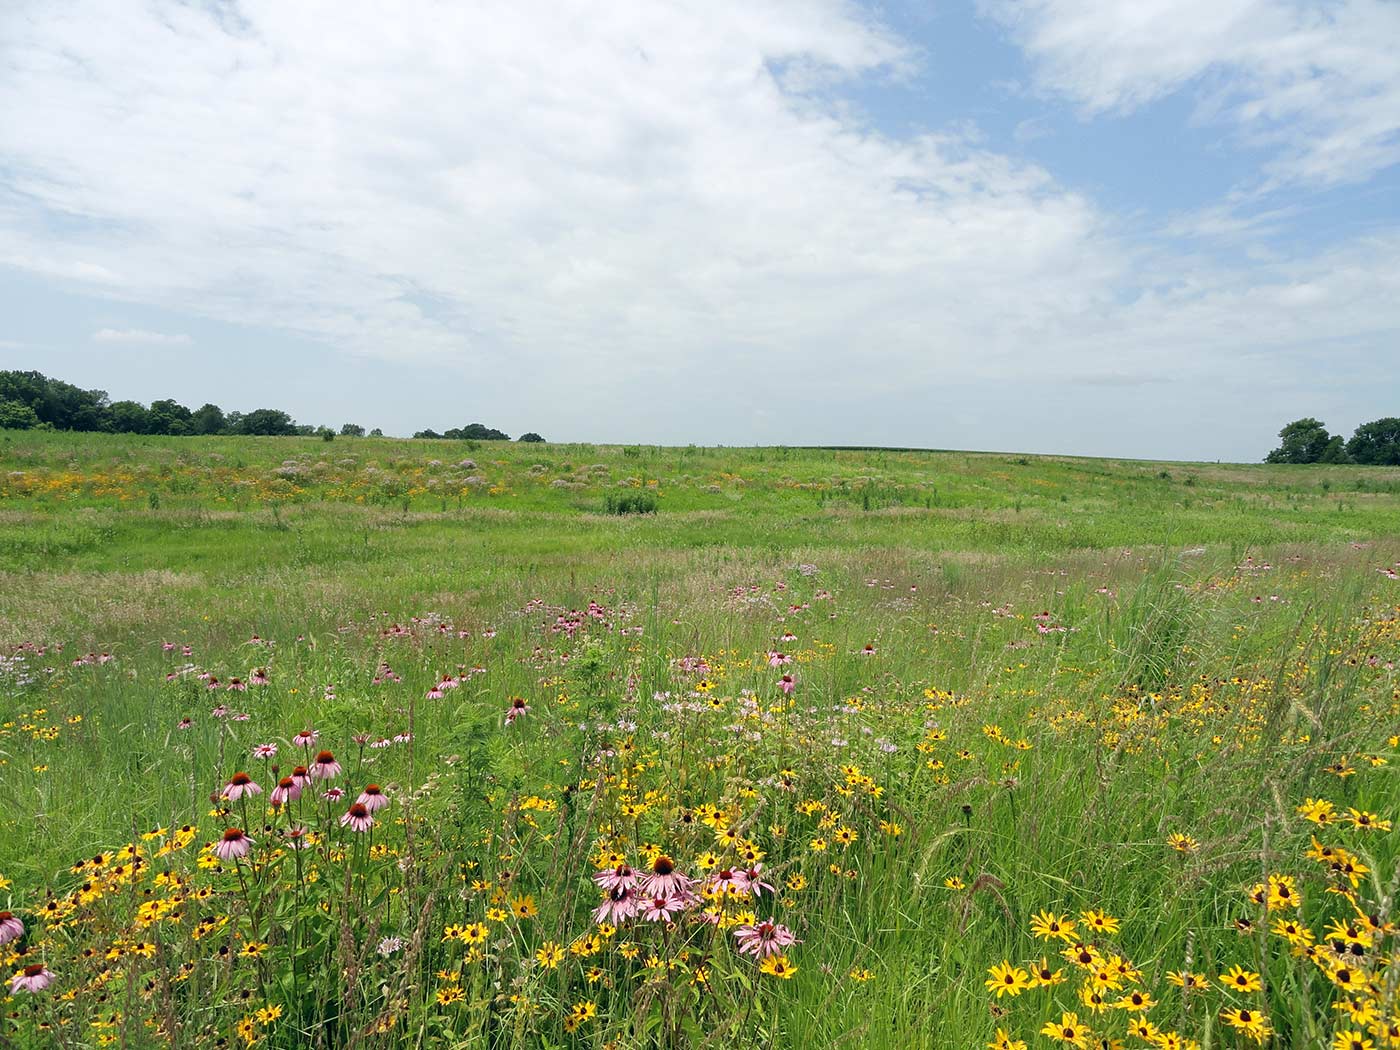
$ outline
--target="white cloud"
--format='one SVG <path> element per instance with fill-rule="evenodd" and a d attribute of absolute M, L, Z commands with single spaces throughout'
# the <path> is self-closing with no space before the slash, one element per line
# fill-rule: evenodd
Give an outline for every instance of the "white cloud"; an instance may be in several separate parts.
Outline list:
<path fill-rule="evenodd" d="M 103 328 L 93 333 L 92 338 L 95 342 L 155 345 L 188 345 L 192 342 L 187 334 L 171 334 L 140 329 L 123 329 Z"/>
<path fill-rule="evenodd" d="M 1070 97 L 1090 113 L 1129 111 L 1193 84 L 1200 94 L 1200 117 L 1231 122 L 1249 145 L 1272 151 L 1268 186 L 1289 182 L 1329 185 L 1360 181 L 1400 160 L 1400 5 L 1388 0 L 1054 0 L 983 0 L 983 7 L 1011 27 L 1034 64 L 1037 81 L 1044 88 Z"/>
<path fill-rule="evenodd" d="M 1393 287 L 1400 247 L 1392 237 L 1349 243 L 1324 260 L 1296 257 L 1236 270 L 1170 248 L 1145 250 L 1117 221 L 1040 169 L 952 132 L 893 139 L 871 129 L 838 93 L 850 81 L 913 76 L 915 52 L 845 0 L 714 0 L 700 7 L 672 2 L 556 0 L 495 5 L 259 0 L 208 8 L 159 0 L 120 10 L 100 0 L 27 1 L 0 17 L 0 262 L 144 304 L 320 338 L 351 353 L 458 365 L 471 396 L 601 438 L 614 420 L 645 418 L 679 437 L 679 419 L 704 421 L 706 433 L 794 438 L 779 428 L 802 411 L 812 438 L 831 431 L 824 420 L 967 380 L 1218 375 L 1249 353 L 1288 352 L 1331 339 L 1378 339 L 1400 327 Z M 1105 67 L 1081 84 L 1050 61 L 1092 33 L 1089 5 L 1065 27 L 1044 0 L 1019 24 L 1053 83 L 1095 108 L 1131 106 L 1196 76 L 1202 68 L 1189 43 L 1163 42 L 1177 56 L 1136 77 L 1110 47 L 1085 45 L 1088 65 Z M 918 408 L 885 425 L 892 441 L 935 440 Z M 1240 0 L 1224 0 L 1199 14 L 1224 35 L 1241 25 Z M 1131 19 L 1109 26 L 1136 61 L 1141 31 Z M 766 410 L 772 432 L 744 428 Z"/>

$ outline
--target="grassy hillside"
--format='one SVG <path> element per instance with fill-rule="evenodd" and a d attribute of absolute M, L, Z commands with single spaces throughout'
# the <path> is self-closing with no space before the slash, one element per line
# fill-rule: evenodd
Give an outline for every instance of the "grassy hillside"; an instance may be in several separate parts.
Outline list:
<path fill-rule="evenodd" d="M 1396 1009 L 1394 820 L 1400 713 L 1400 470 L 1156 463 L 955 453 L 504 445 L 362 439 L 147 439 L 0 433 L 0 902 L 26 929 L 0 949 L 7 974 L 43 964 L 54 984 L 13 995 L 0 1037 L 20 1046 L 193 1045 L 494 1047 L 1104 1045 L 1328 1047 L 1351 1030 L 1384 1048 Z M 697 883 L 665 922 L 622 913 L 595 920 L 600 870 L 662 871 L 661 854 Z M 274 786 L 325 748 L 342 768 L 280 807 L 268 806 Z M 767 918 L 797 938 L 761 963 L 740 949 Z M 358 831 L 348 807 L 373 780 L 391 803 Z M 655 514 L 608 514 L 608 497 L 654 495 Z M 1032 921 L 1043 911 L 1074 920 L 1062 938 Z M 246 854 L 218 849 L 235 827 L 253 842 Z M 229 790 L 246 772 L 262 794 Z M 716 873 L 753 869 L 737 886 Z"/>

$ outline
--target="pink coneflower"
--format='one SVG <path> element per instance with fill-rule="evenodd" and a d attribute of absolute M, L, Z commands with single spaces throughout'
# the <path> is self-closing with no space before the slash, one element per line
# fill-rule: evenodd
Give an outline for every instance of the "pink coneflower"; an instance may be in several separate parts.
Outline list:
<path fill-rule="evenodd" d="M 294 802 L 300 798 L 303 788 L 293 777 L 287 776 L 280 779 L 277 786 L 271 792 L 270 801 L 273 806 L 280 806 L 289 802 Z"/>
<path fill-rule="evenodd" d="M 43 963 L 28 965 L 11 979 L 11 995 L 21 992 L 37 993 L 47 988 L 52 981 L 54 975 L 47 968 Z"/>
<path fill-rule="evenodd" d="M 227 716 L 229 712 L 229 710 L 226 705 L 220 704 L 211 710 L 211 715 L 216 718 L 223 718 Z"/>
<path fill-rule="evenodd" d="M 775 890 L 773 885 L 763 881 L 762 868 L 762 862 L 754 864 L 742 873 L 747 889 L 755 896 L 761 896 L 764 891 L 773 894 Z"/>
<path fill-rule="evenodd" d="M 620 888 L 631 889 L 636 887 L 639 881 L 639 874 L 627 864 L 620 864 L 615 867 L 598 871 L 593 877 L 593 881 L 602 889 L 610 891 Z"/>
<path fill-rule="evenodd" d="M 263 743 L 255 746 L 252 751 L 254 757 L 262 759 L 269 759 L 275 757 L 278 751 L 278 747 L 276 743 Z"/>
<path fill-rule="evenodd" d="M 226 686 L 227 690 L 239 691 L 241 692 L 246 691 L 247 685 L 241 678 L 235 677 L 231 677 Z"/>
<path fill-rule="evenodd" d="M 787 631 L 780 637 L 780 641 L 785 642 L 797 641 L 797 637 L 793 632 Z"/>
<path fill-rule="evenodd" d="M 0 911 L 0 945 L 6 944 L 23 936 L 25 928 L 21 920 L 8 911 Z"/>
<path fill-rule="evenodd" d="M 319 738 L 319 732 L 312 728 L 307 728 L 295 735 L 292 739 L 292 744 L 297 747 L 305 748 L 309 748 L 315 744 Z"/>
<path fill-rule="evenodd" d="M 513 697 L 507 711 L 505 719 L 506 724 L 510 725 L 519 717 L 524 714 L 529 712 L 530 707 L 527 701 L 521 697 Z"/>
<path fill-rule="evenodd" d="M 774 922 L 770 919 L 755 924 L 736 927 L 734 931 L 740 953 L 753 954 L 757 960 L 770 955 L 781 954 L 784 948 L 798 942 L 790 928 Z"/>
<path fill-rule="evenodd" d="M 176 644 L 168 642 L 162 642 L 162 650 L 167 652 L 172 651 L 176 648 Z"/>
<path fill-rule="evenodd" d="M 298 765 L 292 770 L 291 778 L 299 787 L 304 788 L 310 784 L 311 778 L 307 769 L 305 766 Z"/>
<path fill-rule="evenodd" d="M 685 908 L 685 899 L 678 895 L 661 896 L 657 895 L 647 895 L 638 905 L 637 912 L 645 921 L 658 922 L 669 922 Z"/>
<path fill-rule="evenodd" d="M 340 819 L 341 826 L 349 826 L 355 833 L 362 833 L 369 830 L 373 826 L 374 821 L 366 805 L 356 802 L 350 806 L 346 813 Z"/>
<path fill-rule="evenodd" d="M 192 646 L 188 645 L 182 645 L 182 654 L 184 657 L 188 657 L 192 656 Z"/>
<path fill-rule="evenodd" d="M 619 925 L 637 913 L 639 902 L 633 889 L 625 886 L 618 886 L 610 891 L 599 906 L 592 913 L 595 924 L 606 922 L 615 925 Z"/>
<path fill-rule="evenodd" d="M 369 743 L 369 747 L 373 749 L 384 749 L 390 747 L 393 742 L 387 738 L 380 738 Z"/>
<path fill-rule="evenodd" d="M 334 803 L 339 801 L 345 796 L 345 792 L 340 788 L 331 788 L 322 795 L 323 800 Z"/>
<path fill-rule="evenodd" d="M 213 691 L 219 689 L 221 684 L 218 678 L 211 674 L 206 678 L 206 689 Z"/>
<path fill-rule="evenodd" d="M 191 718 L 186 717 L 181 719 L 177 725 L 177 728 L 182 730 L 191 728 L 193 726 L 193 722 Z"/>
<path fill-rule="evenodd" d="M 795 688 L 795 678 L 790 674 L 783 674 L 778 682 L 778 688 L 786 694 L 791 694 Z"/>
<path fill-rule="evenodd" d="M 710 877 L 708 881 L 710 885 L 716 892 L 737 895 L 748 895 L 747 878 L 743 872 L 735 869 L 726 868 L 715 871 Z"/>
<path fill-rule="evenodd" d="M 214 852 L 223 861 L 246 857 L 253 842 L 240 828 L 230 828 L 223 833 L 219 842 L 215 845 Z"/>
<path fill-rule="evenodd" d="M 236 772 L 224 789 L 223 793 L 231 801 L 236 801 L 245 796 L 254 796 L 260 794 L 262 790 L 246 772 Z"/>
<path fill-rule="evenodd" d="M 270 680 L 266 669 L 261 667 L 252 669 L 249 676 L 249 684 L 256 686 L 263 686 L 269 684 Z"/>
<path fill-rule="evenodd" d="M 791 663 L 792 659 L 788 654 L 776 651 L 768 652 L 768 663 L 770 667 L 779 667 Z"/>
<path fill-rule="evenodd" d="M 357 800 L 356 804 L 364 807 L 368 813 L 372 814 L 388 806 L 390 802 L 377 784 L 372 783 L 367 785 Z"/>
<path fill-rule="evenodd" d="M 668 898 L 674 896 L 688 895 L 694 882 L 691 878 L 675 870 L 675 863 L 668 855 L 660 854 L 653 860 L 651 873 L 647 875 L 642 883 L 642 889 L 646 896 Z"/>
<path fill-rule="evenodd" d="M 287 845 L 294 849 L 303 849 L 310 848 L 312 844 L 309 831 L 305 826 L 297 826 L 288 829 L 285 833 Z"/>
<path fill-rule="evenodd" d="M 876 651 L 876 647 L 871 643 L 867 643 L 860 651 L 860 655 L 873 655 Z"/>
<path fill-rule="evenodd" d="M 322 750 L 316 756 L 309 773 L 313 779 L 330 780 L 341 774 L 342 768 L 335 759 L 333 753 L 327 750 Z"/>

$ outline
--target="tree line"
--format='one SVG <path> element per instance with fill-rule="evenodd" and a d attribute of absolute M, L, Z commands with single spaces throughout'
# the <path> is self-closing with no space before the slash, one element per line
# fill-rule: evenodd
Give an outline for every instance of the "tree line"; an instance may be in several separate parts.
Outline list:
<path fill-rule="evenodd" d="M 1388 417 L 1368 422 L 1357 427 L 1350 438 L 1329 434 L 1324 423 L 1309 416 L 1286 424 L 1279 433 L 1281 444 L 1264 458 L 1266 463 L 1351 463 L 1369 465 L 1400 465 L 1400 418 Z"/>
<path fill-rule="evenodd" d="M 299 424 L 285 411 L 264 407 L 249 412 L 227 411 L 209 402 L 193 410 L 172 399 L 155 400 L 148 406 L 133 400 L 110 401 L 106 391 L 81 388 L 35 371 L 0 370 L 0 429 L 39 429 L 182 436 L 200 435 L 319 436 L 325 439 L 366 436 L 365 427 L 347 422 L 337 430 L 330 427 Z M 509 435 L 478 423 L 439 434 L 430 430 L 417 432 L 414 437 L 490 440 L 509 440 Z M 521 436 L 520 441 L 544 441 L 534 432 Z M 384 436 L 378 427 L 367 432 L 373 437 Z"/>

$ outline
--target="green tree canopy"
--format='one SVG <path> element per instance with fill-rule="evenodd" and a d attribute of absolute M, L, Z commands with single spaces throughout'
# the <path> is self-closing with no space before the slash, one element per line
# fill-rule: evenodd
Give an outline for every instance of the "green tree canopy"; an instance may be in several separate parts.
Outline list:
<path fill-rule="evenodd" d="M 1354 462 L 1362 464 L 1381 465 L 1400 465 L 1400 418 L 1387 417 L 1363 424 L 1357 428 L 1346 446 L 1347 453 Z"/>
<path fill-rule="evenodd" d="M 1319 461 L 1332 439 L 1322 422 L 1310 417 L 1306 417 L 1287 424 L 1278 432 L 1282 445 L 1269 453 L 1265 460 L 1269 463 L 1314 463 Z"/>

